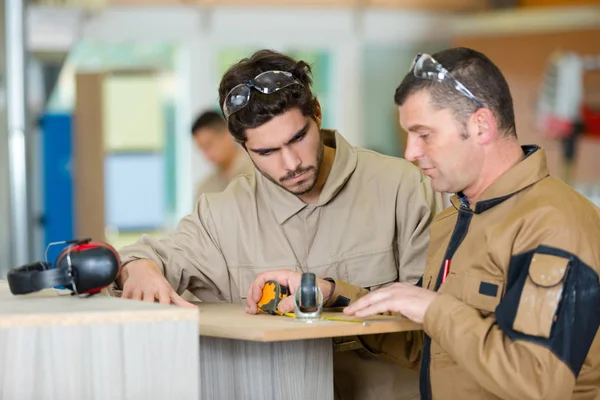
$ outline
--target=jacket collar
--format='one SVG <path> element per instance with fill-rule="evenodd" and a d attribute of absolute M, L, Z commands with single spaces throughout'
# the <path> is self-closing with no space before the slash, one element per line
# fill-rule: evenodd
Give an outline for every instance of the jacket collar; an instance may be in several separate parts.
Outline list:
<path fill-rule="evenodd" d="M 325 129 L 321 129 L 321 133 L 325 146 L 331 147 L 336 149 L 334 161 L 330 172 L 319 198 L 315 206 L 321 206 L 326 204 L 338 194 L 355 170 L 357 163 L 357 158 L 356 149 L 347 142 L 337 131 Z M 257 173 L 257 179 L 261 186 L 265 188 L 273 210 L 278 222 L 281 224 L 291 217 L 299 212 L 308 205 L 291 193 L 272 182 L 261 174 Z"/>
<path fill-rule="evenodd" d="M 525 154 L 524 158 L 517 164 L 511 168 L 492 183 L 484 192 L 480 200 L 475 204 L 470 204 L 466 196 L 459 192 L 450 199 L 455 208 L 465 210 L 469 209 L 477 214 L 481 213 L 501 203 L 520 191 L 536 183 L 549 175 L 549 172 L 547 167 L 545 151 L 540 147 L 536 145 L 521 146 Z"/>

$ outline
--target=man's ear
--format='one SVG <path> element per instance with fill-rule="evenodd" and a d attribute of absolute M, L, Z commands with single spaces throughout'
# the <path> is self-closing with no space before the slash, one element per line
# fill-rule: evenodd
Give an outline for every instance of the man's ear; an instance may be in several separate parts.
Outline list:
<path fill-rule="evenodd" d="M 475 112 L 473 116 L 477 131 L 477 140 L 479 144 L 484 145 L 488 144 L 496 138 L 497 134 L 497 123 L 494 115 L 492 111 L 486 108 L 482 108 Z"/>
<path fill-rule="evenodd" d="M 316 108 L 314 117 L 319 129 L 321 128 L 322 120 L 322 112 L 320 103 L 316 99 Z"/>

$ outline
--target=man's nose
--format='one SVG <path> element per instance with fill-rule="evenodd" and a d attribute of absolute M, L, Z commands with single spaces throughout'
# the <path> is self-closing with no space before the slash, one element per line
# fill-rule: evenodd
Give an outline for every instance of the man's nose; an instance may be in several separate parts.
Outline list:
<path fill-rule="evenodd" d="M 284 147 L 282 150 L 282 155 L 283 165 L 285 169 L 291 171 L 295 171 L 302 163 L 302 161 L 297 153 L 291 149 Z"/>
<path fill-rule="evenodd" d="M 407 140 L 407 145 L 405 151 L 405 159 L 411 162 L 415 162 L 416 161 L 423 156 L 423 152 L 422 147 L 420 144 L 420 140 L 418 137 L 409 134 Z"/>

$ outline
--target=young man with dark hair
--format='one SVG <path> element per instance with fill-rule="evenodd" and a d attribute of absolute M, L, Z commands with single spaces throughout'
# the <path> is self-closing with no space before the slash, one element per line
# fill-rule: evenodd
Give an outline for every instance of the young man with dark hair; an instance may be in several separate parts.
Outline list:
<path fill-rule="evenodd" d="M 253 165 L 246 153 L 238 146 L 227 130 L 227 125 L 221 114 L 215 111 L 210 110 L 202 113 L 194 122 L 191 130 L 192 136 L 197 147 L 205 158 L 215 167 L 215 171 L 211 172 L 199 185 L 195 193 L 195 200 L 203 193 L 219 192 L 225 189 L 230 182 L 237 176 L 252 173 L 254 169 Z"/>
<path fill-rule="evenodd" d="M 549 176 L 544 150 L 534 145 L 520 146 L 517 139 L 511 94 L 502 73 L 485 55 L 469 49 L 455 48 L 432 55 L 418 55 L 411 70 L 397 89 L 395 99 L 400 111 L 400 123 L 409 135 L 405 156 L 408 160 L 417 162 L 437 191 L 456 193 L 451 200 L 453 205 L 438 215 L 432 225 L 426 270 L 418 286 L 399 282 L 371 293 L 356 293 L 345 312 L 350 315 L 364 316 L 387 312 L 396 312 L 424 325 L 425 337 L 423 346 L 420 383 L 421 399 L 557 399 L 600 399 L 600 212 L 593 204 L 562 182 Z M 374 351 L 388 352 L 398 348 L 390 336 L 370 343 Z"/>
<path fill-rule="evenodd" d="M 244 302 L 262 276 L 268 271 L 275 273 L 280 282 L 287 284 L 299 278 L 301 272 L 315 272 L 326 307 L 347 305 L 348 297 L 339 294 L 375 289 L 396 282 L 416 282 L 424 270 L 429 225 L 439 208 L 439 198 L 433 193 L 429 181 L 417 167 L 404 160 L 353 147 L 336 131 L 321 128 L 321 108 L 311 89 L 311 70 L 308 64 L 273 51 L 263 50 L 234 65 L 225 73 L 219 88 L 220 103 L 230 132 L 248 153 L 259 173 L 237 177 L 224 192 L 201 195 L 194 212 L 182 220 L 175 232 L 160 240 L 145 235 L 135 244 L 120 250 L 124 266 L 118 281 L 126 298 L 189 305 L 177 295 L 187 289 L 203 301 Z M 336 395 L 344 399 L 410 399 L 418 392 L 416 374 L 380 360 L 363 348 L 359 338 L 344 338 L 337 348 L 352 350 L 335 352 L 334 364 Z M 408 365 L 418 362 L 418 353 L 404 356 Z M 248 307 L 248 312 L 256 312 L 255 300 Z M 403 377 L 407 385 L 399 383 Z"/>

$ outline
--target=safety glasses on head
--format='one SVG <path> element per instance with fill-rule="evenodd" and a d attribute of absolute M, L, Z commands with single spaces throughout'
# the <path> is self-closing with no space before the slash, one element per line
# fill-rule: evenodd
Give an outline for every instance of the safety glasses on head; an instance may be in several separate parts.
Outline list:
<path fill-rule="evenodd" d="M 415 77 L 424 79 L 433 80 L 446 83 L 450 85 L 469 99 L 480 108 L 485 107 L 482 102 L 475 97 L 464 85 L 452 76 L 448 70 L 430 55 L 425 53 L 419 53 L 414 59 L 410 69 L 413 73 Z"/>
<path fill-rule="evenodd" d="M 289 72 L 283 71 L 272 70 L 260 73 L 253 79 L 247 82 L 239 84 L 232 88 L 228 93 L 225 98 L 223 106 L 223 111 L 225 119 L 229 119 L 229 116 L 243 108 L 248 104 L 252 88 L 264 94 L 271 94 L 276 92 L 291 85 L 297 84 L 302 85 L 302 83 L 298 80 Z"/>

